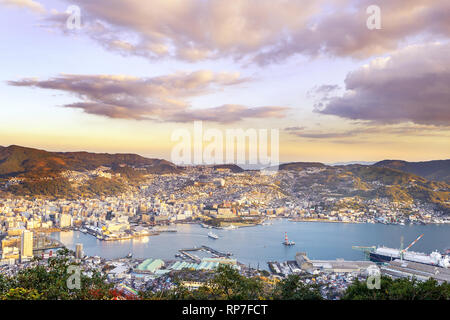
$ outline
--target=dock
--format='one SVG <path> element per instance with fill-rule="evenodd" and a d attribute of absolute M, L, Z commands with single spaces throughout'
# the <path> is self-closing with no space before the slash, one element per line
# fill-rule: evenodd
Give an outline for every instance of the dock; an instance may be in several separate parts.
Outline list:
<path fill-rule="evenodd" d="M 393 278 L 410 278 L 414 277 L 421 281 L 425 281 L 432 278 L 441 283 L 446 282 L 450 283 L 450 269 L 429 265 L 413 262 L 401 260 L 394 260 L 388 264 L 381 267 L 381 273 L 389 276 Z"/>
<path fill-rule="evenodd" d="M 229 253 L 224 253 L 207 246 L 203 245 L 200 247 L 190 248 L 184 249 L 180 249 L 179 251 L 182 257 L 189 260 L 194 261 L 198 263 L 202 262 L 200 258 L 191 252 L 201 251 L 205 251 L 211 254 L 213 257 L 218 258 L 227 258 L 231 256 L 233 254 Z"/>

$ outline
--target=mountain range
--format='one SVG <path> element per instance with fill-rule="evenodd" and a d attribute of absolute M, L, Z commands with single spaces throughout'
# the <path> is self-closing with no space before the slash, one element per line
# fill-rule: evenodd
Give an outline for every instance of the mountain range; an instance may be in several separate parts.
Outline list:
<path fill-rule="evenodd" d="M 0 182 L 7 183 L 11 177 L 21 177 L 22 183 L 14 183 L 4 190 L 14 195 L 43 195 L 53 197 L 84 197 L 119 194 L 138 187 L 147 174 L 175 174 L 183 172 L 184 168 L 162 159 L 152 159 L 133 154 L 115 154 L 79 152 L 52 152 L 12 145 L 8 147 L 0 147 Z M 290 182 L 300 188 L 312 188 L 319 185 L 331 192 L 343 192 L 351 196 L 359 196 L 367 198 L 386 197 L 394 201 L 410 202 L 414 200 L 420 200 L 433 204 L 450 211 L 450 160 L 442 160 L 423 162 L 409 162 L 397 160 L 385 160 L 372 165 L 352 164 L 332 166 L 317 162 L 295 162 L 281 164 L 278 169 L 284 171 L 306 171 Z M 91 176 L 80 183 L 68 178 L 64 171 L 84 172 L 96 169 L 102 166 L 111 168 L 106 170 L 110 172 L 114 178 L 107 179 L 101 176 Z M 233 164 L 211 166 L 216 169 L 227 169 L 235 173 L 244 172 L 242 168 Z"/>
<path fill-rule="evenodd" d="M 77 152 L 53 152 L 13 145 L 8 147 L 0 147 L 0 176 L 4 177 L 23 176 L 52 175 L 66 170 L 77 171 L 92 170 L 102 166 L 112 167 L 125 166 L 144 168 L 149 173 L 159 174 L 180 172 L 182 169 L 174 164 L 166 160 L 146 158 L 136 154 L 115 154 L 99 153 Z M 424 178 L 428 180 L 450 182 L 450 159 L 421 162 L 409 162 L 401 160 L 384 160 L 371 165 L 359 164 L 352 164 L 334 165 L 334 167 L 345 167 L 351 169 L 366 167 L 371 167 L 386 168 L 401 172 L 413 174 Z M 332 167 L 319 162 L 292 162 L 279 165 L 279 170 L 302 170 L 306 168 L 330 168 Z M 236 165 L 216 165 L 217 168 L 230 168 L 234 172 L 244 171 Z"/>
<path fill-rule="evenodd" d="M 383 167 L 397 170 L 418 175 L 423 177 L 429 180 L 450 182 L 450 159 L 445 160 L 437 160 L 422 162 L 410 162 L 399 160 L 386 160 L 375 163 L 374 166 L 379 167 Z"/>
<path fill-rule="evenodd" d="M 150 159 L 134 154 L 115 154 L 79 152 L 52 152 L 13 145 L 8 147 L 0 147 L 0 176 L 6 177 L 21 176 L 31 176 L 54 175 L 66 170 L 77 171 L 93 170 L 101 166 L 105 166 L 115 168 L 123 165 L 144 168 L 150 173 L 160 174 L 165 173 L 174 173 L 179 172 L 179 168 L 175 165 L 168 161 L 159 159 Z"/>

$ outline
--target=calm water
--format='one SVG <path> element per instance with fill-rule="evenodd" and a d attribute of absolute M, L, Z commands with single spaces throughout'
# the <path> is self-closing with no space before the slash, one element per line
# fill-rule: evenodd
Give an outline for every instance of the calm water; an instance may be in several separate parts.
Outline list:
<path fill-rule="evenodd" d="M 152 258 L 173 259 L 178 249 L 204 245 L 209 246 L 220 251 L 233 253 L 233 257 L 246 264 L 250 264 L 255 267 L 259 263 L 261 268 L 266 268 L 266 261 L 278 261 L 293 260 L 297 251 L 305 251 L 311 259 L 330 259 L 343 258 L 347 260 L 364 259 L 363 253 L 351 249 L 355 245 L 363 246 L 382 245 L 396 248 L 400 248 L 400 239 L 403 235 L 405 247 L 421 234 L 426 234 L 411 250 L 425 252 L 444 249 L 450 247 L 450 225 L 424 225 L 405 226 L 374 224 L 353 224 L 306 222 L 293 222 L 281 220 L 274 220 L 272 225 L 241 228 L 233 230 L 212 230 L 221 238 L 217 240 L 208 238 L 207 233 L 211 230 L 203 228 L 198 225 L 179 225 L 170 227 L 177 229 L 178 233 L 162 233 L 156 236 L 124 241 L 110 242 L 99 241 L 94 237 L 78 232 L 53 233 L 53 237 L 58 239 L 74 251 L 76 243 L 83 243 L 85 254 L 92 256 L 96 255 L 106 258 L 114 258 L 123 257 L 132 252 L 135 258 Z M 286 247 L 281 244 L 284 238 L 284 232 L 288 232 L 289 239 L 296 242 L 296 246 Z"/>

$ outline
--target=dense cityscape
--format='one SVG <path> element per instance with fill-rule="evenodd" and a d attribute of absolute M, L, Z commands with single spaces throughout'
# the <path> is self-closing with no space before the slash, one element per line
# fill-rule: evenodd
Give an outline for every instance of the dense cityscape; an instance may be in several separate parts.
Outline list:
<path fill-rule="evenodd" d="M 95 302 L 94 309 L 112 311 L 122 304 L 110 300 L 140 300 L 125 314 L 175 318 L 255 316 L 280 318 L 290 308 L 301 317 L 305 314 L 303 306 L 309 305 L 316 316 L 328 310 L 336 314 L 357 314 L 345 300 L 400 300 L 450 300 L 450 0 L 255 0 L 0 0 L 0 98 L 0 306 L 20 300 L 61 301 Z M 51 313 L 60 317 L 73 310 L 83 315 L 97 316 L 73 305 L 60 313 L 49 307 L 44 311 L 13 305 L 14 312 Z M 385 316 L 388 310 L 371 303 L 363 311 Z M 147 308 L 141 314 L 135 308 L 140 304 Z M 342 313 L 326 306 L 342 306 Z M 396 311 L 414 310 L 398 305 Z"/>
<path fill-rule="evenodd" d="M 100 196 L 96 198 L 56 199 L 49 197 L 17 197 L 0 199 L 0 221 L 2 244 L 1 273 L 12 277 L 23 269 L 42 264 L 55 257 L 54 251 L 65 246 L 47 235 L 53 232 L 79 231 L 103 241 L 118 241 L 157 236 L 162 232 L 177 232 L 170 227 L 179 224 L 199 224 L 206 229 L 222 229 L 229 230 L 260 225 L 270 225 L 272 219 L 283 218 L 293 222 L 366 223 L 375 223 L 405 225 L 424 224 L 449 224 L 450 220 L 438 207 L 419 201 L 394 201 L 388 198 L 369 199 L 359 196 L 348 196 L 360 189 L 361 179 L 356 186 L 353 180 L 342 179 L 333 185 L 334 191 L 319 183 L 326 170 L 342 176 L 349 173 L 347 168 L 319 168 L 302 164 L 301 169 L 288 169 L 270 172 L 252 170 L 245 171 L 236 166 L 206 166 L 186 167 L 180 173 L 158 174 L 145 174 L 143 180 L 125 193 L 114 196 Z M 267 261 L 269 270 L 247 266 L 233 258 L 231 253 L 222 253 L 208 247 L 181 250 L 173 260 L 163 260 L 156 257 L 141 259 L 130 256 L 114 259 L 107 259 L 97 256 L 84 256 L 82 243 L 77 245 L 73 256 L 89 274 L 99 272 L 118 290 L 132 296 L 137 296 L 139 292 L 157 292 L 174 288 L 176 279 L 189 289 L 199 289 L 213 274 L 213 270 L 223 264 L 231 266 L 247 277 L 259 277 L 268 285 L 273 285 L 291 275 L 302 275 L 302 282 L 308 285 L 319 285 L 322 298 L 338 300 L 355 280 L 365 281 L 376 264 L 370 261 L 310 260 L 305 253 L 300 252 L 290 261 Z M 441 282 L 450 280 L 450 273 L 445 268 L 439 277 L 425 267 L 405 272 L 394 261 L 381 269 L 381 273 L 395 277 L 413 277 L 434 278 Z M 68 171 L 60 173 L 72 183 L 78 183 L 99 177 L 109 180 L 121 177 L 109 168 L 102 166 L 94 170 L 82 172 Z M 4 189 L 21 182 L 15 178 L 10 178 L 4 185 Z M 364 184 L 366 189 L 372 184 L 374 189 L 380 186 L 379 181 Z M 314 191 L 305 183 L 314 179 Z M 305 180 L 304 186 L 298 184 Z"/>

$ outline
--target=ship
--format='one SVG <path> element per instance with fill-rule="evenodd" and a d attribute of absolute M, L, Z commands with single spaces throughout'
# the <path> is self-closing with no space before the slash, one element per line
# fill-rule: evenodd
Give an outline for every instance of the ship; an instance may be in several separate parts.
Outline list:
<path fill-rule="evenodd" d="M 423 253 L 410 251 L 406 252 L 402 250 L 385 247 L 378 247 L 373 251 L 369 253 L 370 260 L 374 262 L 380 263 L 389 262 L 395 260 L 402 260 L 441 267 L 446 268 L 450 268 L 450 259 L 448 255 L 443 255 L 439 252 L 435 251 L 430 254 Z"/>
<path fill-rule="evenodd" d="M 389 262 L 395 260 L 401 260 L 424 264 L 428 265 L 437 266 L 445 268 L 450 268 L 450 256 L 435 251 L 430 254 L 423 253 L 411 251 L 407 251 L 411 247 L 419 240 L 423 237 L 423 233 L 415 240 L 405 249 L 396 249 L 385 247 L 380 247 L 374 248 L 369 251 L 369 256 L 370 260 L 374 262 L 381 263 Z"/>
<path fill-rule="evenodd" d="M 209 237 L 213 239 L 217 239 L 220 237 L 212 232 L 209 232 L 208 234 L 208 238 Z"/>
<path fill-rule="evenodd" d="M 285 238 L 283 242 L 281 243 L 286 246 L 291 246 L 295 245 L 295 242 L 291 241 L 288 240 L 287 232 L 285 232 Z"/>

